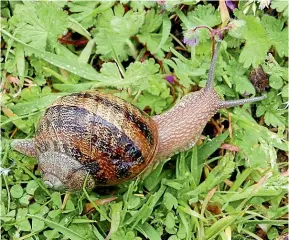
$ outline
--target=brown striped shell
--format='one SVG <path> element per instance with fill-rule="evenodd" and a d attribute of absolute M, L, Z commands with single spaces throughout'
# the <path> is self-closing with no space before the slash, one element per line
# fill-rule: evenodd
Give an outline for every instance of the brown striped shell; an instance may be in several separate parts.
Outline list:
<path fill-rule="evenodd" d="M 115 96 L 98 92 L 84 92 L 82 93 L 76 93 L 62 97 L 55 101 L 46 111 L 39 123 L 35 138 L 35 143 L 38 154 L 50 151 L 64 153 L 81 163 L 88 172 L 94 177 L 96 185 L 113 185 L 132 178 L 142 172 L 155 156 L 158 142 L 158 132 L 155 122 L 146 114 L 137 108 L 125 101 Z"/>

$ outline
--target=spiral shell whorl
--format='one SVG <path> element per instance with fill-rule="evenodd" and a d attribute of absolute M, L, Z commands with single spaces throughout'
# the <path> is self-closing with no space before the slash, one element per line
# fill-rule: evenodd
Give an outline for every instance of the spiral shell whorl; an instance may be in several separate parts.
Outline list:
<path fill-rule="evenodd" d="M 37 152 L 41 153 L 51 151 L 64 153 L 72 157 L 81 163 L 83 167 L 94 177 L 97 185 L 113 185 L 123 181 L 134 177 L 144 170 L 149 163 L 155 156 L 158 140 L 156 125 L 152 119 L 140 110 L 123 100 L 115 96 L 96 92 L 85 92 L 72 94 L 61 98 L 54 102 L 46 111 L 38 126 L 35 141 Z"/>

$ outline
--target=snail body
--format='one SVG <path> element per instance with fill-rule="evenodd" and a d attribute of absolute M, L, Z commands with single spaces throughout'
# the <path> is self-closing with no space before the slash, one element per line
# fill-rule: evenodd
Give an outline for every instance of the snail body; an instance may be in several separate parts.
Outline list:
<path fill-rule="evenodd" d="M 59 98 L 46 110 L 37 127 L 36 134 L 33 139 L 15 140 L 11 143 L 12 148 L 24 154 L 37 158 L 39 167 L 44 183 L 55 189 L 80 190 L 85 182 L 87 188 L 92 189 L 96 186 L 114 185 L 133 178 L 143 172 L 146 168 L 159 161 L 170 157 L 178 152 L 186 150 L 194 145 L 207 122 L 219 109 L 261 100 L 264 97 L 258 97 L 240 100 L 224 101 L 220 99 L 213 87 L 214 70 L 220 43 L 218 43 L 209 72 L 209 79 L 205 88 L 189 94 L 184 97 L 172 108 L 163 114 L 151 117 L 126 101 L 112 95 L 90 91 L 72 94 Z"/>

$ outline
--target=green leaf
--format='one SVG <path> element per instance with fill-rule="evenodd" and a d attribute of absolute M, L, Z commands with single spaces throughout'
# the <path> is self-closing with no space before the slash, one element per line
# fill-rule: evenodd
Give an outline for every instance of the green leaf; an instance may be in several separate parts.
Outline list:
<path fill-rule="evenodd" d="M 171 28 L 171 24 L 170 19 L 166 16 L 163 17 L 162 15 L 156 14 L 155 10 L 151 10 L 146 13 L 145 18 L 144 24 L 140 30 L 140 34 L 137 35 L 138 39 L 145 45 L 148 50 L 158 58 L 163 58 L 164 56 L 164 51 L 167 52 L 169 51 L 170 47 L 172 47 L 171 39 L 169 36 Z M 162 23 L 162 33 L 159 33 L 159 29 Z"/>
<path fill-rule="evenodd" d="M 282 104 L 280 96 L 276 96 L 276 91 L 271 90 L 268 94 L 268 97 L 258 105 L 256 114 L 258 117 L 264 115 L 265 122 L 267 125 L 271 125 L 275 127 L 280 126 L 280 127 L 284 127 L 286 123 L 285 113 L 286 111 L 281 109 L 281 104 Z"/>
<path fill-rule="evenodd" d="M 193 10 L 188 12 L 186 18 L 182 13 L 181 16 L 177 10 L 177 12 L 183 23 L 182 25 L 183 31 L 186 31 L 193 28 L 197 26 L 204 26 L 213 27 L 221 23 L 221 18 L 219 12 L 211 5 L 213 4 L 208 4 L 206 5 L 197 5 L 197 7 Z M 209 39 L 210 37 L 209 33 L 207 29 L 198 29 L 197 32 L 198 38 L 200 42 L 203 42 Z"/>
<path fill-rule="evenodd" d="M 53 88 L 60 91 L 69 93 L 70 92 L 80 92 L 86 90 L 88 90 L 94 88 L 100 87 L 103 85 L 101 84 L 90 82 L 83 82 L 85 83 L 71 84 L 53 84 Z"/>
<path fill-rule="evenodd" d="M 234 170 L 235 166 L 233 159 L 234 158 L 232 154 L 226 154 L 219 162 L 217 166 L 211 171 L 205 180 L 205 181 L 200 184 L 195 190 L 187 192 L 186 194 L 190 196 L 197 196 L 201 193 L 206 192 L 208 191 L 221 182 L 226 179 L 229 178 Z"/>
<path fill-rule="evenodd" d="M 152 10 L 147 11 L 145 16 L 144 23 L 141 28 L 140 31 L 142 34 L 147 34 L 155 32 L 160 28 L 162 24 L 163 16 L 159 14 L 158 15 L 154 9 L 150 9 Z"/>
<path fill-rule="evenodd" d="M 145 176 L 144 182 L 144 186 L 149 190 L 151 191 L 152 190 L 162 181 L 162 174 L 163 168 L 166 162 L 170 160 L 168 159 L 167 159 L 158 164 L 157 167 L 150 171 L 149 169 L 144 173 L 147 173 L 148 171 L 149 175 L 147 176 Z"/>
<path fill-rule="evenodd" d="M 47 230 L 43 232 L 45 237 L 47 238 L 45 239 L 56 239 L 60 237 L 60 234 L 54 230 Z"/>
<path fill-rule="evenodd" d="M 48 216 L 52 219 L 56 218 L 58 216 L 62 213 L 62 210 L 60 209 L 56 209 L 58 210 L 53 210 L 49 211 L 49 212 Z"/>
<path fill-rule="evenodd" d="M 161 240 L 160 234 L 148 223 L 147 222 L 141 225 L 138 225 L 137 228 L 145 237 L 151 240 Z"/>
<path fill-rule="evenodd" d="M 53 192 L 51 196 L 51 198 L 53 202 L 54 208 L 56 207 L 56 208 L 60 209 L 62 204 L 61 196 L 59 192 Z"/>
<path fill-rule="evenodd" d="M 19 200 L 19 202 L 21 205 L 28 206 L 30 202 L 30 199 L 33 197 L 30 195 L 24 194 Z"/>
<path fill-rule="evenodd" d="M 16 210 L 13 210 L 9 212 L 5 215 L 3 215 L 1 214 L 0 218 L 3 222 L 7 222 L 11 221 L 15 218 L 16 212 Z"/>
<path fill-rule="evenodd" d="M 28 114 L 33 112 L 38 111 L 49 106 L 54 101 L 61 96 L 66 95 L 62 93 L 61 93 L 59 94 L 53 94 L 46 96 L 42 97 L 37 100 L 28 101 L 28 102 L 19 103 L 15 105 L 10 106 L 10 109 L 18 115 L 23 115 Z"/>
<path fill-rule="evenodd" d="M 205 222 L 207 222 L 207 220 L 197 212 L 193 210 L 188 206 L 184 207 L 183 206 L 179 206 L 178 209 L 180 211 L 189 215 L 193 216 L 202 220 Z"/>
<path fill-rule="evenodd" d="M 123 84 L 124 85 L 129 83 L 124 81 L 120 72 L 117 66 L 117 64 L 108 62 L 103 64 L 101 70 L 100 69 L 101 78 L 103 83 L 108 85 L 115 86 Z"/>
<path fill-rule="evenodd" d="M 230 133 L 227 131 L 220 135 L 219 135 L 210 141 L 209 141 L 206 143 L 201 145 L 198 149 L 198 159 L 199 163 L 203 163 L 205 159 L 206 159 L 213 153 L 217 150 L 226 139 Z"/>
<path fill-rule="evenodd" d="M 20 83 L 22 87 L 24 82 L 25 69 L 25 65 L 24 50 L 22 45 L 17 43 L 15 53 L 15 58 L 17 67 L 18 75 L 20 79 Z"/>
<path fill-rule="evenodd" d="M 135 11 L 139 11 L 142 12 L 145 8 L 150 9 L 156 6 L 156 2 L 152 1 L 140 0 L 132 1 L 122 0 L 122 1 L 126 2 L 124 1 L 130 2 L 130 4 L 131 8 Z"/>
<path fill-rule="evenodd" d="M 111 219 L 112 219 L 111 223 L 111 227 L 109 232 L 109 236 L 114 234 L 118 230 L 120 223 L 121 214 L 122 206 L 122 202 L 118 202 L 111 205 Z"/>
<path fill-rule="evenodd" d="M 129 201 L 128 205 L 128 209 L 133 209 L 138 207 L 141 202 L 140 198 L 134 195 L 132 195 Z"/>
<path fill-rule="evenodd" d="M 32 203 L 34 204 L 30 204 L 29 207 L 29 214 L 38 215 L 38 216 L 42 216 L 48 213 L 50 210 L 47 206 L 38 204 L 39 203 Z"/>
<path fill-rule="evenodd" d="M 241 17 L 244 21 L 245 19 L 246 24 L 244 28 L 242 30 L 242 36 L 246 41 L 245 47 L 242 50 L 239 58 L 239 62 L 243 63 L 245 68 L 247 68 L 251 66 L 256 67 L 265 60 L 267 53 L 268 49 L 269 51 L 270 43 L 268 37 L 262 24 L 258 19 L 252 16 L 238 16 Z"/>
<path fill-rule="evenodd" d="M 96 2 L 91 2 L 87 1 L 85 2 L 81 1 L 79 2 L 68 2 L 69 11 L 72 13 L 71 16 L 71 17 L 79 23 L 86 29 L 92 26 L 96 23 L 96 21 L 95 17 L 90 17 L 97 14 L 93 14 L 98 3 Z"/>
<path fill-rule="evenodd" d="M 16 184 L 12 186 L 10 190 L 11 196 L 15 198 L 19 198 L 23 195 L 23 191 L 24 192 L 22 187 L 20 186 L 22 185 Z"/>
<path fill-rule="evenodd" d="M 86 64 L 81 64 L 76 61 L 72 59 L 69 59 L 64 56 L 60 56 L 49 52 L 40 51 L 37 49 L 31 46 L 26 44 L 20 40 L 14 37 L 9 33 L 1 28 L 2 33 L 3 33 L 11 38 L 16 41 L 20 43 L 26 48 L 28 49 L 35 54 L 40 58 L 48 62 L 53 65 L 67 70 L 77 75 L 87 79 L 90 80 L 96 80 L 100 79 L 98 74 L 90 65 Z"/>
<path fill-rule="evenodd" d="M 72 230 L 60 224 L 53 221 L 51 221 L 47 219 L 34 215 L 27 214 L 27 216 L 33 219 L 36 219 L 43 222 L 48 224 L 54 229 L 60 232 L 65 236 L 70 238 L 72 240 L 85 240 L 85 238 Z"/>
<path fill-rule="evenodd" d="M 280 57 L 284 57 L 284 56 L 288 57 L 288 27 L 284 27 L 284 22 L 281 20 L 268 15 L 264 15 L 262 18 L 262 24 L 264 27 L 266 31 L 268 38 L 269 36 L 270 44 L 275 47 Z"/>
<path fill-rule="evenodd" d="M 277 12 L 282 12 L 282 13 L 284 17 L 288 17 L 288 3 L 287 1 L 279 0 L 274 0 L 273 2 L 272 0 L 271 7 L 272 8 L 277 10 Z"/>
<path fill-rule="evenodd" d="M 91 35 L 90 34 L 83 26 L 70 16 L 68 17 L 69 23 L 69 28 L 76 32 L 77 32 L 82 35 L 86 37 L 86 38 L 90 40 L 91 39 Z"/>
<path fill-rule="evenodd" d="M 202 173 L 203 163 L 200 163 L 198 159 L 198 147 L 195 145 L 190 152 L 191 155 L 188 155 L 188 158 L 190 158 L 190 169 L 194 179 L 193 180 L 194 187 L 196 187 L 200 182 Z"/>
<path fill-rule="evenodd" d="M 246 73 L 247 70 L 239 63 L 232 57 L 231 58 L 229 61 L 229 64 L 226 64 L 225 71 L 225 73 L 228 75 L 223 75 L 223 78 L 226 80 L 232 81 L 232 82 L 235 86 L 235 90 L 240 93 L 243 94 L 255 94 L 255 89 L 254 87 L 248 78 L 247 74 Z"/>
<path fill-rule="evenodd" d="M 171 29 L 171 22 L 168 16 L 165 16 L 163 19 L 162 33 L 162 37 L 160 42 L 156 50 L 154 50 L 156 51 L 151 53 L 153 54 L 158 51 L 159 51 L 159 49 L 163 47 L 163 46 L 167 41 L 169 38 L 170 33 Z"/>
<path fill-rule="evenodd" d="M 82 51 L 78 59 L 78 62 L 84 64 L 88 63 L 88 61 L 90 57 L 91 53 L 92 55 L 92 50 L 95 43 L 95 40 L 93 39 L 91 39 L 87 44 L 83 50 Z"/>
<path fill-rule="evenodd" d="M 69 2 L 68 4 L 70 12 L 72 12 L 71 17 L 81 24 L 82 28 L 86 29 L 93 26 L 92 25 L 96 24 L 96 15 L 105 11 L 114 5 L 114 1 L 102 2 L 98 3 L 96 2 L 84 1 L 86 2 L 80 1 L 76 2 Z M 97 7 L 95 5 L 99 4 Z"/>
<path fill-rule="evenodd" d="M 275 89 L 279 89 L 282 88 L 283 84 L 283 79 L 279 76 L 275 74 L 274 74 L 270 76 L 269 81 L 270 86 Z"/>
<path fill-rule="evenodd" d="M 206 229 L 205 233 L 206 239 L 210 239 L 215 236 L 220 232 L 226 228 L 226 227 L 230 225 L 235 221 L 237 217 L 233 216 L 227 216 L 220 219 L 220 220 L 215 222 L 213 225 Z"/>
<path fill-rule="evenodd" d="M 207 67 L 206 64 L 196 60 L 190 60 L 185 58 L 179 53 L 175 50 L 171 48 L 172 53 L 178 58 L 166 59 L 164 60 L 164 64 L 165 63 L 174 70 L 174 74 L 175 74 L 182 85 L 188 89 L 191 84 L 195 83 L 196 79 L 195 78 L 199 76 L 205 76 Z"/>
<path fill-rule="evenodd" d="M 177 208 L 178 204 L 178 201 L 171 193 L 167 192 L 164 195 L 163 199 L 163 203 L 168 210 L 171 211 L 173 207 L 176 208 Z"/>
<path fill-rule="evenodd" d="M 36 182 L 38 181 L 32 180 L 30 181 L 29 181 L 26 187 L 26 192 L 29 194 L 34 195 L 35 190 L 39 187 L 38 183 Z"/>
<path fill-rule="evenodd" d="M 159 113 L 165 108 L 166 104 L 166 100 L 169 96 L 169 89 L 163 77 L 159 72 L 159 65 L 156 64 L 152 58 L 141 63 L 137 62 L 131 63 L 123 74 L 123 77 L 115 63 L 104 63 L 100 71 L 101 82 L 107 86 L 122 87 L 126 88 L 130 87 L 135 95 L 137 94 L 137 91 L 145 91 L 142 96 L 138 97 L 138 102 L 134 103 L 143 110 L 145 107 L 149 107 L 155 112 Z"/>
<path fill-rule="evenodd" d="M 87 223 L 76 224 L 72 223 L 74 224 L 69 225 L 68 229 L 70 229 L 76 232 L 80 235 L 86 239 L 96 239 L 96 237 L 93 231 L 92 225 L 91 225 Z"/>
<path fill-rule="evenodd" d="M 175 216 L 173 212 L 169 212 L 166 217 L 165 222 L 166 227 L 169 228 L 173 228 L 175 225 Z"/>
<path fill-rule="evenodd" d="M 277 239 L 279 236 L 277 228 L 273 227 L 271 227 L 268 232 L 267 235 L 268 239 L 273 240 L 273 239 Z"/>
<path fill-rule="evenodd" d="M 30 2 L 24 2 L 24 5 L 17 4 L 15 9 L 14 14 L 10 21 L 16 27 L 15 32 L 17 37 L 22 41 L 39 50 L 46 50 L 47 48 L 52 49 L 56 45 L 58 36 L 64 33 L 68 26 L 67 16 L 65 12 L 52 2 L 38 2 L 34 3 Z"/>
<path fill-rule="evenodd" d="M 19 227 L 19 230 L 24 231 L 29 231 L 31 230 L 31 226 L 30 223 L 26 217 L 27 216 L 27 212 L 28 212 L 27 208 L 19 208 L 17 212 L 16 221 L 17 219 L 17 223 L 16 225 L 18 229 Z"/>
<path fill-rule="evenodd" d="M 289 88 L 288 84 L 287 84 L 283 86 L 282 93 L 282 97 L 287 98 L 288 98 L 288 86 Z"/>
<path fill-rule="evenodd" d="M 119 57 L 120 61 L 127 60 L 129 55 L 130 57 L 133 53 L 134 49 L 131 49 L 130 38 L 136 34 L 137 34 L 144 21 L 144 15 L 140 13 L 134 12 L 131 10 L 125 13 L 124 8 L 121 4 L 117 4 L 113 10 L 109 9 L 101 14 L 100 15 L 97 22 L 97 28 L 95 32 L 96 50 L 96 54 L 101 54 L 101 58 L 105 60 L 117 59 Z"/>
<path fill-rule="evenodd" d="M 44 229 L 45 228 L 45 224 L 42 220 L 36 219 L 32 219 L 32 231 L 40 231 Z"/>

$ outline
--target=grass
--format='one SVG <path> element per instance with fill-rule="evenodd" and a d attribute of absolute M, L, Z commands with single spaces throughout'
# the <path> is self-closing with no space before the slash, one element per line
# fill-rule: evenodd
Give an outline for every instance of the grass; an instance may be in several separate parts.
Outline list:
<path fill-rule="evenodd" d="M 3 1 L 1 23 L 1 137 L 1 239 L 26 239 L 30 240 L 55 239 L 110 239 L 114 240 L 161 239 L 177 240 L 182 239 L 216 239 L 220 240 L 239 239 L 276 239 L 288 234 L 288 165 L 287 119 L 288 87 L 288 55 L 283 48 L 284 34 L 288 32 L 285 2 L 275 2 L 263 9 L 257 8 L 263 3 L 241 1 L 234 12 L 225 6 L 218 7 L 218 2 L 203 3 L 161 2 L 63 2 L 47 3 Z M 223 43 L 216 70 L 215 88 L 222 97 L 230 99 L 266 93 L 268 97 L 259 103 L 221 111 L 207 124 L 197 144 L 188 151 L 177 154 L 170 159 L 160 162 L 155 168 L 133 180 L 113 187 L 100 187 L 89 193 L 85 189 L 75 193 L 52 191 L 42 183 L 36 160 L 11 150 L 10 143 L 12 139 L 34 137 L 36 126 L 44 111 L 57 97 L 74 92 L 92 89 L 98 89 L 120 96 L 151 115 L 158 114 L 167 110 L 186 93 L 197 90 L 205 85 L 212 47 L 212 39 L 206 30 L 192 31 L 192 26 L 207 26 L 214 38 L 222 34 Z M 198 39 L 199 45 L 190 46 L 183 44 L 183 37 Z"/>

